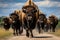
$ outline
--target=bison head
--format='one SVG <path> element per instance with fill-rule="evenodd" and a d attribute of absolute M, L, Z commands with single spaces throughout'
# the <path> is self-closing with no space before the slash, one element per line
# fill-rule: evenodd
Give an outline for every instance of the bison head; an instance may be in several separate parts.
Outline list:
<path fill-rule="evenodd" d="M 9 30 L 11 23 L 11 22 L 10 18 L 6 17 L 4 18 L 3 19 L 4 25 L 4 29 L 7 30 Z"/>
<path fill-rule="evenodd" d="M 49 16 L 50 23 L 53 24 L 54 20 L 55 22 L 54 16 Z"/>
<path fill-rule="evenodd" d="M 28 5 L 30 6 L 24 6 L 22 9 L 23 12 L 27 15 L 27 19 L 30 20 L 36 15 L 37 10 L 34 6 Z"/>
<path fill-rule="evenodd" d="M 19 19 L 19 16 L 17 14 L 13 13 L 9 15 L 11 16 L 10 17 L 13 21 Z"/>
<path fill-rule="evenodd" d="M 42 22 L 43 23 L 46 18 L 45 14 L 39 14 L 39 18 L 40 22 Z"/>

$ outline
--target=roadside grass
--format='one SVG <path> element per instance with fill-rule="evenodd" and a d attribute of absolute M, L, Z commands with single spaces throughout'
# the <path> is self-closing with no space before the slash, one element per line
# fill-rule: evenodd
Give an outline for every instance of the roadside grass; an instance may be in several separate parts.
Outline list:
<path fill-rule="evenodd" d="M 0 28 L 0 39 L 3 39 L 12 35 L 12 30 L 11 29 L 8 31 L 7 31 L 2 28 Z"/>
<path fill-rule="evenodd" d="M 52 32 L 52 34 L 53 34 L 60 37 L 60 22 L 59 20 L 56 30 L 56 32 Z"/>
<path fill-rule="evenodd" d="M 52 34 L 56 36 L 60 37 L 60 29 L 57 29 L 56 32 L 49 32 L 49 34 Z"/>
<path fill-rule="evenodd" d="M 56 28 L 56 32 L 49 32 L 49 33 L 60 37 L 60 22 L 59 20 L 57 27 Z"/>
<path fill-rule="evenodd" d="M 60 29 L 56 29 L 58 30 L 54 33 L 54 35 L 59 36 L 60 36 Z"/>

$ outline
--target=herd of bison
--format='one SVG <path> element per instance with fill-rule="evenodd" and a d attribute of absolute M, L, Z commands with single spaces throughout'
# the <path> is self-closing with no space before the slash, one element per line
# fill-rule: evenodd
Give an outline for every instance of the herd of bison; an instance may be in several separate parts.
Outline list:
<path fill-rule="evenodd" d="M 55 29 L 58 23 L 58 20 L 56 16 L 55 15 L 51 15 L 47 18 L 45 14 L 38 12 L 38 10 L 33 6 L 25 6 L 22 8 L 22 12 L 21 10 L 16 10 L 12 13 L 8 16 L 10 17 L 7 17 L 3 18 L 4 24 L 4 28 L 5 30 L 9 30 L 11 26 L 14 32 L 12 33 L 15 35 L 19 35 L 20 33 L 20 36 L 23 32 L 23 29 L 27 30 L 26 31 L 26 35 L 28 38 L 30 34 L 32 38 L 33 36 L 33 31 L 32 33 L 33 29 L 37 28 L 38 29 L 38 33 L 41 33 L 41 29 L 42 30 L 46 32 L 50 31 L 49 30 L 53 32 L 55 32 Z"/>

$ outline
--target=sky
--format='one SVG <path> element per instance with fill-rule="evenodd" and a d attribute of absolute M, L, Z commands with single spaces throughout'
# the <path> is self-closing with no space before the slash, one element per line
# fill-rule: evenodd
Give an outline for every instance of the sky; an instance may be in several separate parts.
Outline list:
<path fill-rule="evenodd" d="M 46 14 L 47 17 L 51 15 L 52 14 L 53 14 L 59 18 L 60 18 L 60 0 L 33 0 L 34 3 L 38 6 L 39 10 L 40 10 L 45 14 Z M 0 17 L 3 16 L 9 16 L 10 13 L 14 12 L 14 10 L 21 10 L 22 6 L 26 3 L 24 2 L 27 2 L 27 0 L 0 0 Z"/>

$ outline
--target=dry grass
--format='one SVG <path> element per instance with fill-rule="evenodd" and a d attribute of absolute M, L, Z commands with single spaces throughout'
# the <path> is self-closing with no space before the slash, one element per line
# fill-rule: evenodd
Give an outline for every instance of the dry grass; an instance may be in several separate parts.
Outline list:
<path fill-rule="evenodd" d="M 58 30 L 54 33 L 54 35 L 59 36 L 60 36 L 60 29 L 56 29 Z"/>
<path fill-rule="evenodd" d="M 5 38 L 8 37 L 12 36 L 12 29 L 11 29 L 8 31 L 7 31 L 2 28 L 0 28 L 0 40 Z M 58 36 L 60 36 L 60 28 L 55 31 L 57 32 L 48 32 L 51 34 Z"/>
<path fill-rule="evenodd" d="M 60 37 L 60 29 L 57 29 L 56 32 L 49 32 L 49 33 Z"/>
<path fill-rule="evenodd" d="M 8 31 L 7 31 L 2 28 L 0 28 L 0 39 L 3 38 L 8 37 L 12 35 L 11 29 Z"/>

